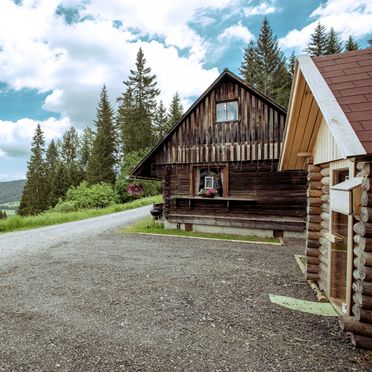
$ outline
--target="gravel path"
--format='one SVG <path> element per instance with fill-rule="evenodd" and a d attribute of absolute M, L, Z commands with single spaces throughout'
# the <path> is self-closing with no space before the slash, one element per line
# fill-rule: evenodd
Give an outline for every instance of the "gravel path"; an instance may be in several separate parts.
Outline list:
<path fill-rule="evenodd" d="M 270 303 L 268 293 L 314 300 L 314 295 L 305 283 L 292 255 L 302 251 L 303 241 L 292 240 L 285 246 L 254 245 L 178 238 L 123 235 L 117 231 L 117 226 L 127 222 L 126 217 L 138 217 L 137 210 L 121 214 L 122 220 L 113 223 L 111 230 L 107 230 L 111 223 L 101 217 L 96 219 L 98 224 L 88 221 L 64 225 L 64 234 L 58 227 L 0 236 L 1 258 L 11 258 L 0 263 L 0 370 L 83 371 L 167 371 L 171 370 L 224 371 L 362 371 L 371 369 L 371 354 L 353 349 L 346 335 L 339 330 L 336 318 L 328 318 L 292 311 Z M 4 240 L 10 244 L 11 256 L 4 251 Z M 23 249 L 14 246 L 17 241 L 23 242 Z"/>

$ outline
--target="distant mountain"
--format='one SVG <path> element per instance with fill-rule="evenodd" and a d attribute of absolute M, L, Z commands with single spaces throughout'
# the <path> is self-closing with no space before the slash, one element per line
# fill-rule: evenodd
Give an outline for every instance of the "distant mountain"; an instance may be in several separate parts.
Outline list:
<path fill-rule="evenodd" d="M 0 183 L 0 204 L 4 204 L 8 203 L 19 202 L 21 198 L 22 193 L 25 182 L 25 180 L 15 180 L 17 181 L 1 182 Z"/>

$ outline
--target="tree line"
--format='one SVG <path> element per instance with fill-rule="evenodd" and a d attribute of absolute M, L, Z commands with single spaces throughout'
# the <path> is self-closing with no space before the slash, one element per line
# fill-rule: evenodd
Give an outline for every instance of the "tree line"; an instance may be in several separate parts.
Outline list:
<path fill-rule="evenodd" d="M 257 41 L 250 41 L 244 50 L 243 59 L 240 68 L 240 73 L 246 82 L 281 105 L 287 108 L 290 92 L 294 71 L 296 58 L 294 51 L 287 60 L 279 45 L 277 38 L 274 34 L 267 18 L 265 17 L 261 26 Z M 329 31 L 319 22 L 312 33 L 307 47 L 304 51 L 310 55 L 315 56 L 338 53 L 345 51 L 359 50 L 359 45 L 351 35 L 343 45 L 339 36 L 332 26 Z"/>
<path fill-rule="evenodd" d="M 156 76 L 146 64 L 146 59 L 141 47 L 137 54 L 135 65 L 124 84 L 124 89 L 121 95 L 117 98 L 118 108 L 116 112 L 111 106 L 106 85 L 102 87 L 96 114 L 95 129 L 86 128 L 80 136 L 73 126 L 56 142 L 52 140 L 46 150 L 43 132 L 38 124 L 32 141 L 31 154 L 27 170 L 27 177 L 18 213 L 22 215 L 30 215 L 39 213 L 53 207 L 64 198 L 68 190 L 84 181 L 91 185 L 106 183 L 114 187 L 121 202 L 128 200 L 128 181 L 127 176 L 132 168 L 156 142 L 160 140 L 183 115 L 183 109 L 180 96 L 176 91 L 168 109 L 158 98 L 160 94 Z M 281 49 L 267 18 L 263 19 L 257 41 L 250 41 L 244 51 L 239 73 L 247 83 L 285 107 L 288 103 L 295 65 L 295 55 L 293 51 L 288 61 Z M 356 50 L 360 47 L 351 35 L 343 46 L 339 37 L 332 27 L 327 33 L 326 28 L 318 22 L 305 51 L 312 56 L 337 53 L 343 51 Z M 143 181 L 144 190 L 150 195 L 159 192 L 158 186 L 150 181 Z"/>
<path fill-rule="evenodd" d="M 45 137 L 39 124 L 37 127 L 31 143 L 31 154 L 27 169 L 26 181 L 18 211 L 19 215 L 35 215 L 53 207 L 63 198 L 71 187 L 76 187 L 84 181 L 91 185 L 106 183 L 112 185 L 117 191 L 119 201 L 126 201 L 128 195 L 126 191 L 128 184 L 127 176 L 130 170 L 144 155 L 179 119 L 183 113 L 181 98 L 176 91 L 168 109 L 161 100 L 158 104 L 156 99 L 160 94 L 157 84 L 156 75 L 151 73 L 151 68 L 146 66 L 146 60 L 141 47 L 138 51 L 134 70 L 130 70 L 128 80 L 124 81 L 125 90 L 117 100 L 119 105 L 116 113 L 111 105 L 106 86 L 102 87 L 96 114 L 95 126 L 94 130 L 88 127 L 79 135 L 75 128 L 71 127 L 56 143 L 53 139 L 45 149 Z M 157 184 L 144 181 L 148 195 L 159 192 Z"/>

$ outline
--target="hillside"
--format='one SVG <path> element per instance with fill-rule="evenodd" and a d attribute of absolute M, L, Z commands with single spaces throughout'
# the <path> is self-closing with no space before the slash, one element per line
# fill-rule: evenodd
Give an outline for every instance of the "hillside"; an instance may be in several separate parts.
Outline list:
<path fill-rule="evenodd" d="M 17 181 L 1 182 L 0 183 L 0 205 L 3 204 L 14 202 L 19 202 L 21 198 L 22 192 L 25 182 L 25 180 L 15 180 Z"/>

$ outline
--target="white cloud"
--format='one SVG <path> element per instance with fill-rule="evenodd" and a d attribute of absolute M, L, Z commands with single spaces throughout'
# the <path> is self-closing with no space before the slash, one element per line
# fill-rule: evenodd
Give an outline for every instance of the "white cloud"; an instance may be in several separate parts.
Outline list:
<path fill-rule="evenodd" d="M 247 17 L 255 15 L 265 15 L 273 13 L 277 10 L 275 6 L 274 7 L 274 2 L 260 2 L 260 4 L 256 6 L 248 7 L 244 8 L 244 13 Z"/>
<path fill-rule="evenodd" d="M 339 34 L 341 39 L 345 40 L 351 35 L 357 38 L 370 34 L 372 22 L 372 2 L 369 0 L 328 0 L 325 4 L 320 6 L 314 10 L 310 17 L 315 20 L 300 30 L 294 29 L 289 31 L 287 35 L 279 40 L 281 46 L 285 48 L 293 48 L 304 49 L 307 45 L 311 34 L 319 21 L 328 29 L 332 26 Z"/>
<path fill-rule="evenodd" d="M 218 40 L 220 41 L 237 40 L 241 40 L 247 43 L 253 39 L 254 35 L 250 32 L 248 28 L 242 25 L 242 24 L 240 20 L 237 24 L 229 27 L 224 30 L 223 33 L 218 36 Z"/>
<path fill-rule="evenodd" d="M 59 120 L 52 118 L 42 121 L 37 121 L 25 118 L 15 122 L 0 120 L 0 157 L 27 157 L 30 153 L 31 143 L 37 124 L 40 124 L 42 130 L 43 130 L 46 142 L 48 143 L 53 139 L 59 139 L 65 131 L 71 126 L 70 120 L 66 118 Z"/>

